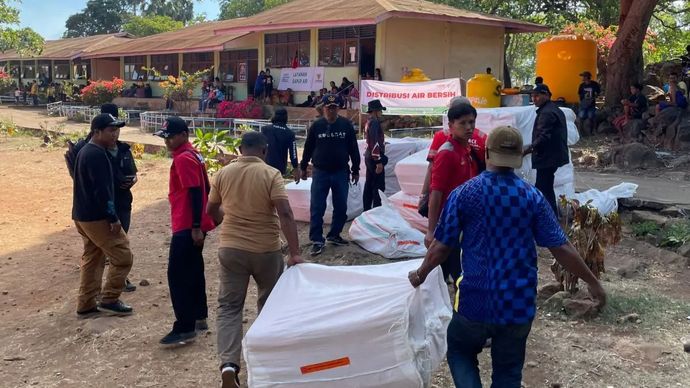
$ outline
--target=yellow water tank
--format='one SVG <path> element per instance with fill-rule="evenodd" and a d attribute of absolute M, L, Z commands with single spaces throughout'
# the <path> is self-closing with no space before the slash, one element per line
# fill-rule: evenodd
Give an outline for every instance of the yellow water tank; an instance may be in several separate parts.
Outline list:
<path fill-rule="evenodd" d="M 467 97 L 475 108 L 486 108 L 501 107 L 501 82 L 492 75 L 490 74 L 474 74 L 476 75 L 467 82 Z"/>
<path fill-rule="evenodd" d="M 545 84 L 550 88 L 553 100 L 563 97 L 569 103 L 579 103 L 578 88 L 581 82 L 580 74 L 584 71 L 589 71 L 595 80 L 597 71 L 597 49 L 596 44 L 593 40 L 573 35 L 558 35 L 540 41 L 536 47 L 536 75 L 543 77 Z"/>
<path fill-rule="evenodd" d="M 420 82 L 431 81 L 431 79 L 425 75 L 422 69 L 418 68 L 412 68 L 410 71 L 404 74 L 400 81 L 402 83 L 409 83 Z"/>

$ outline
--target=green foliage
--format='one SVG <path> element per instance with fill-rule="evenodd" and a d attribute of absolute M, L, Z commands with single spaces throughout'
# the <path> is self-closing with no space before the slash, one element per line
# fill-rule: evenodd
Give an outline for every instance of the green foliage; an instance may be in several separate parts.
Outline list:
<path fill-rule="evenodd" d="M 4 118 L 0 120 L 0 134 L 4 135 L 5 136 L 13 136 L 17 131 L 17 126 L 11 118 Z"/>
<path fill-rule="evenodd" d="M 598 319 L 608 324 L 624 324 L 631 325 L 635 322 L 620 322 L 619 319 L 624 316 L 630 314 L 638 314 L 640 318 L 642 327 L 646 328 L 650 328 L 659 324 L 659 322 L 670 322 L 685 318 L 690 308 L 690 304 L 665 296 L 645 287 L 636 287 L 633 290 L 628 287 L 615 286 L 611 282 L 607 289 L 607 303 Z"/>
<path fill-rule="evenodd" d="M 631 226 L 634 235 L 638 237 L 642 237 L 648 235 L 655 235 L 660 232 L 660 228 L 655 222 L 649 221 L 643 221 L 645 222 L 636 223 Z"/>
<path fill-rule="evenodd" d="M 681 222 L 675 222 L 670 224 L 665 227 L 662 233 L 662 238 L 660 246 L 673 247 L 680 246 L 690 241 L 690 221 L 683 221 Z"/>
<path fill-rule="evenodd" d="M 142 37 L 180 29 L 184 27 L 184 23 L 180 21 L 177 21 L 168 16 L 162 16 L 157 15 L 153 16 L 131 16 L 123 26 L 123 30 L 138 37 Z"/>
<path fill-rule="evenodd" d="M 37 33 L 29 28 L 15 28 L 19 23 L 19 10 L 6 0 L 0 0 L 0 52 L 5 52 L 9 50 L 14 51 L 22 56 L 38 55 L 43 51 L 44 39 Z"/>
<path fill-rule="evenodd" d="M 229 130 L 225 130 L 217 131 L 212 129 L 207 132 L 198 127 L 195 132 L 195 138 L 192 143 L 198 151 L 202 154 L 206 162 L 207 170 L 209 174 L 213 174 L 222 168 L 227 163 L 226 154 L 239 155 L 239 145 L 241 139 L 232 137 Z"/>
<path fill-rule="evenodd" d="M 222 20 L 250 16 L 280 5 L 287 3 L 290 0 L 221 0 L 220 3 L 221 11 L 219 17 Z"/>
<path fill-rule="evenodd" d="M 193 5 L 193 0 L 148 0 L 145 4 L 144 16 L 165 16 L 179 22 L 186 23 L 194 18 Z"/>

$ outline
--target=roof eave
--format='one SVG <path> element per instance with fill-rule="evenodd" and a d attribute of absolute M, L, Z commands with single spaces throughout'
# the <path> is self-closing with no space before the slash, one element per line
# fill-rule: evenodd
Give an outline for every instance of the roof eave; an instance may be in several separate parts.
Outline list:
<path fill-rule="evenodd" d="M 126 53 L 122 52 L 113 52 L 89 54 L 82 55 L 81 57 L 85 59 L 92 59 L 107 58 L 125 56 L 152 55 L 158 55 L 180 53 L 193 53 L 215 51 L 223 51 L 224 45 L 231 41 L 229 41 L 219 45 L 209 46 L 186 49 L 177 49 L 155 50 L 148 50 L 145 52 L 137 52 L 127 51 Z"/>
<path fill-rule="evenodd" d="M 331 27 L 354 26 L 377 24 L 377 20 L 373 18 L 367 18 L 365 19 L 350 19 L 327 21 L 319 21 L 299 23 L 282 23 L 266 25 L 245 26 L 237 27 L 221 28 L 213 31 L 215 35 L 226 35 L 240 33 L 246 33 L 269 31 L 276 30 L 295 29 Z"/>
<path fill-rule="evenodd" d="M 438 15 L 412 12 L 390 11 L 380 15 L 377 19 L 377 23 L 392 18 L 402 18 L 417 19 L 433 21 L 439 21 L 455 23 L 470 24 L 487 26 L 500 27 L 504 28 L 506 32 L 517 33 L 540 32 L 546 32 L 551 31 L 549 27 L 534 23 L 516 21 L 512 20 L 491 20 L 469 17 L 442 15 Z"/>

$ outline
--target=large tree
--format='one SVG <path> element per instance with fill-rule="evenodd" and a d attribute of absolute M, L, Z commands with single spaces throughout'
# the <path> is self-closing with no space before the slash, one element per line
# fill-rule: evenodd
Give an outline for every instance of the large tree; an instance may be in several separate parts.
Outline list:
<path fill-rule="evenodd" d="M 184 23 L 180 21 L 174 20 L 168 16 L 162 16 L 156 15 L 154 16 L 131 16 L 128 20 L 122 27 L 123 31 L 130 33 L 138 37 L 142 37 L 180 29 L 184 27 Z"/>
<path fill-rule="evenodd" d="M 70 16 L 66 22 L 67 31 L 64 33 L 64 37 L 80 37 L 119 32 L 124 21 L 126 14 L 125 3 L 119 0 L 89 0 L 84 9 L 80 12 Z"/>
<path fill-rule="evenodd" d="M 220 8 L 221 10 L 219 18 L 220 20 L 229 19 L 250 16 L 282 4 L 289 2 L 289 0 L 220 0 Z"/>
<path fill-rule="evenodd" d="M 19 10 L 11 5 L 5 0 L 0 0 L 0 52 L 5 52 L 11 50 L 15 51 L 21 57 L 28 57 L 40 54 L 43 50 L 44 40 L 38 33 L 29 28 L 15 28 L 19 23 Z M 21 72 L 18 68 L 15 74 L 12 69 L 8 69 L 9 72 L 18 77 L 18 82 L 21 82 Z"/>
<path fill-rule="evenodd" d="M 148 16 L 152 16 L 156 15 L 161 16 L 167 16 L 177 21 L 183 22 L 185 24 L 194 18 L 193 4 L 193 0 L 149 0 L 147 5 L 145 7 L 144 15 Z"/>
<path fill-rule="evenodd" d="M 620 11 L 619 26 L 616 40 L 610 50 L 607 66 L 606 99 L 607 106 L 619 106 L 622 98 L 628 94 L 630 83 L 642 79 L 643 57 L 642 46 L 655 8 L 659 0 L 620 0 Z"/>

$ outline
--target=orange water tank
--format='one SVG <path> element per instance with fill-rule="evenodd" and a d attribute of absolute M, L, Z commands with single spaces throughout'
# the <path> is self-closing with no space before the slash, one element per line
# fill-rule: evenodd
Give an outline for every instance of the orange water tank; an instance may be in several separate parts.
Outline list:
<path fill-rule="evenodd" d="M 573 35 L 559 35 L 540 41 L 536 47 L 536 75 L 543 77 L 545 83 L 550 88 L 553 100 L 563 97 L 569 103 L 579 103 L 579 97 L 577 93 L 581 80 L 580 74 L 584 71 L 589 71 L 595 80 L 597 71 L 597 49 L 596 44 L 593 40 Z"/>

